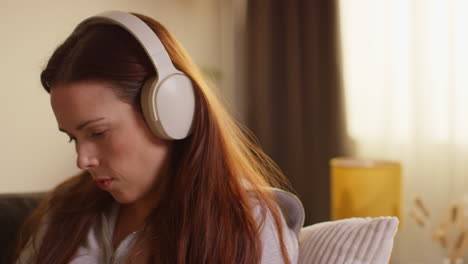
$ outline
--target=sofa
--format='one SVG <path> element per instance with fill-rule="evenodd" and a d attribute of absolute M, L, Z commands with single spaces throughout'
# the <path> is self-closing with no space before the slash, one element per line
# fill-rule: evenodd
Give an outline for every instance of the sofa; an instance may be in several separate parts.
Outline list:
<path fill-rule="evenodd" d="M 395 217 L 379 217 L 375 218 L 352 218 L 334 221 L 319 223 L 301 228 L 299 232 L 299 264 L 388 264 L 390 258 L 393 245 L 393 239 L 398 229 L 399 220 Z M 1 229 L 0 244 L 0 264 L 8 264 L 12 263 L 11 256 L 12 252 L 16 243 L 16 235 L 22 223 L 26 218 L 38 205 L 45 193 L 24 193 L 20 194 L 0 194 L 0 224 Z"/>
<path fill-rule="evenodd" d="M 12 263 L 11 254 L 16 244 L 16 239 L 17 233 L 21 225 L 26 218 L 38 205 L 44 193 L 16 193 L 14 194 L 0 194 L 0 225 L 1 229 L 0 242 L 0 264 Z"/>

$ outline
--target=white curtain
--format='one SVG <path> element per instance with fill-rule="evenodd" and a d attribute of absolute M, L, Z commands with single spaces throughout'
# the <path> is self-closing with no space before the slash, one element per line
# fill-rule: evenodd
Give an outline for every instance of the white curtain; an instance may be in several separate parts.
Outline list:
<path fill-rule="evenodd" d="M 445 217 L 448 203 L 468 193 L 468 0 L 340 0 L 340 17 L 348 132 L 356 147 L 357 156 L 400 161 L 403 167 L 404 205 L 404 219 L 395 243 L 393 263 L 442 263 L 443 251 L 430 238 L 429 232 L 418 227 L 408 216 L 413 196 L 419 195 L 424 199 L 433 213 L 434 223 Z"/>

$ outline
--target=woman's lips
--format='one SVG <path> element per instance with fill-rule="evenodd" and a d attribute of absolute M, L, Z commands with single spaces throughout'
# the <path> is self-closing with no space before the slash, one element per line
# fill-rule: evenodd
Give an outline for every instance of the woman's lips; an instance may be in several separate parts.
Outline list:
<path fill-rule="evenodd" d="M 112 184 L 113 180 L 114 179 L 108 178 L 110 179 L 96 179 L 96 184 L 97 182 L 98 187 L 104 190 L 106 190 L 110 188 Z"/>

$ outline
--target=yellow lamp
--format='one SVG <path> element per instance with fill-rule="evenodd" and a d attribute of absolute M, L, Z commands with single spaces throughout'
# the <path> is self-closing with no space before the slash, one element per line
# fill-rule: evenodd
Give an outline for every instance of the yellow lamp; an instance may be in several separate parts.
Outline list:
<path fill-rule="evenodd" d="M 331 216 L 333 220 L 355 217 L 397 216 L 400 219 L 401 213 L 401 168 L 400 164 L 395 162 L 370 160 L 342 157 L 335 158 L 330 161 L 331 173 Z"/>

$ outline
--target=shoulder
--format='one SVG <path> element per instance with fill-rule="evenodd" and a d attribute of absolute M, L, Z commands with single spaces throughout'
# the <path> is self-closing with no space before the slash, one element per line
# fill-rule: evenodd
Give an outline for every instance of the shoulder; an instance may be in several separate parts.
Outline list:
<path fill-rule="evenodd" d="M 268 188 L 268 190 L 272 192 L 279 210 L 278 211 L 280 218 L 280 227 L 277 226 L 271 211 L 261 204 L 257 202 L 254 203 L 253 208 L 253 213 L 259 224 L 260 229 L 260 237 L 262 244 L 262 264 L 278 264 L 283 263 L 279 235 L 279 229 L 281 231 L 285 247 L 288 253 L 291 263 L 297 263 L 298 253 L 298 238 L 299 232 L 303 225 L 304 221 L 304 210 L 301 202 L 295 195 L 276 188 Z"/>

